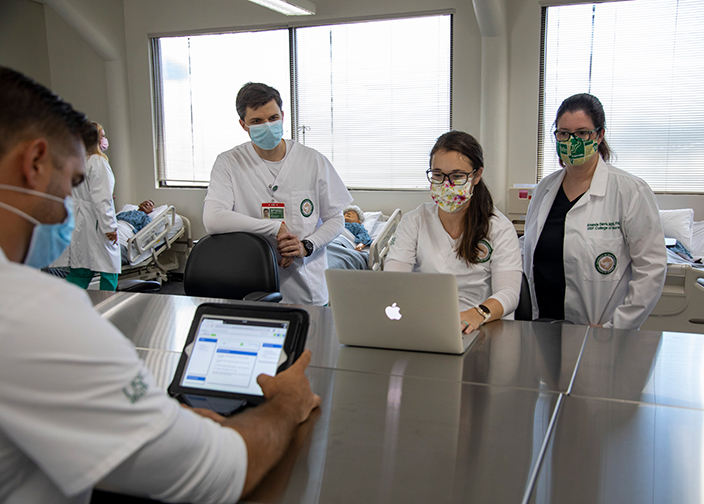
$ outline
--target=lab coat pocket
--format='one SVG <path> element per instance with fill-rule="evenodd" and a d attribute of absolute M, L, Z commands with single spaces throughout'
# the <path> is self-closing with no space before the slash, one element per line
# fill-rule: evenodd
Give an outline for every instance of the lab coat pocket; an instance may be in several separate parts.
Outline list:
<path fill-rule="evenodd" d="M 627 265 L 628 261 L 625 245 L 622 238 L 610 238 L 608 239 L 599 239 L 589 241 L 586 245 L 586 254 L 585 261 L 583 265 L 583 279 L 588 281 L 613 282 L 620 280 Z"/>

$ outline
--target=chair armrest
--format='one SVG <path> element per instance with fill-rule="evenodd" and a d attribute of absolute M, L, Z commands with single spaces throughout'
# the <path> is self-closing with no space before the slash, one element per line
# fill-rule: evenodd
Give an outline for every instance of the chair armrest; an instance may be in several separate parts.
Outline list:
<path fill-rule="evenodd" d="M 269 292 L 271 293 L 263 292 L 252 292 L 243 298 L 244 301 L 255 301 L 272 302 L 277 303 L 282 300 L 282 294 L 279 292 Z"/>

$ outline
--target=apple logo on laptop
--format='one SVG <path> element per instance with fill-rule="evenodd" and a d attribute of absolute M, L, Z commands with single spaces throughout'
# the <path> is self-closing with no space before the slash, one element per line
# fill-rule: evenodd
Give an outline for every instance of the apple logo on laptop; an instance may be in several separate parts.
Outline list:
<path fill-rule="evenodd" d="M 397 304 L 394 302 L 391 306 L 387 306 L 385 309 L 385 313 L 388 318 L 392 320 L 399 320 L 403 317 L 402 316 L 400 312 L 400 307 L 397 307 Z"/>

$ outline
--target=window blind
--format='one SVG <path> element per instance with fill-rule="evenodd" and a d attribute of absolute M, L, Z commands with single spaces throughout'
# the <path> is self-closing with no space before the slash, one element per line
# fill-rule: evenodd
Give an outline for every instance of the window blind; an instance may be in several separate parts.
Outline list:
<path fill-rule="evenodd" d="M 616 156 L 613 164 L 647 181 L 655 192 L 704 192 L 704 49 L 704 3 L 699 0 L 633 0 L 624 2 L 548 7 L 544 8 L 544 36 L 541 66 L 541 125 L 539 133 L 539 159 L 538 180 L 559 169 L 552 132 L 557 108 L 564 99 L 575 93 L 588 92 L 600 98 L 606 113 L 606 137 Z"/>
<path fill-rule="evenodd" d="M 298 140 L 326 155 L 349 188 L 369 189 L 382 188 L 404 189 L 427 188 L 428 184 L 425 174 L 428 164 L 428 154 L 437 137 L 449 130 L 451 123 L 451 15 L 436 16 L 300 28 L 296 29 L 298 133 Z"/>

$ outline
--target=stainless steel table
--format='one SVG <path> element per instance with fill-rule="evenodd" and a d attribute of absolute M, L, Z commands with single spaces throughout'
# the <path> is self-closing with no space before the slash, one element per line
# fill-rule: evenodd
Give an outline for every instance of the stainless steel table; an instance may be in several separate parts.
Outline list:
<path fill-rule="evenodd" d="M 323 398 L 322 407 L 300 432 L 286 456 L 251 497 L 254 502 L 356 503 L 360 502 L 407 503 L 545 503 L 704 502 L 702 475 L 704 455 L 704 335 L 614 330 L 532 322 L 499 321 L 485 326 L 469 351 L 459 356 L 339 346 L 329 308 L 304 307 L 312 317 L 307 345 L 314 353 L 308 373 L 312 388 Z M 134 341 L 139 353 L 163 388 L 170 383 L 196 307 L 203 302 L 216 300 L 178 296 L 119 293 L 114 295 L 90 294 L 97 310 Z"/>

